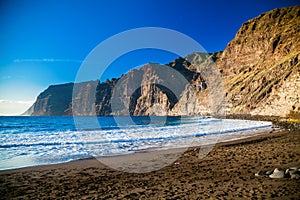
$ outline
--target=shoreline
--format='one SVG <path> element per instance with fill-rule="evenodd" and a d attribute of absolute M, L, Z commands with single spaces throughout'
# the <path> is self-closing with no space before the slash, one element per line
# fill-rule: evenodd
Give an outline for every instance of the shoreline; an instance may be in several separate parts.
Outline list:
<path fill-rule="evenodd" d="M 106 166 L 95 159 L 86 159 L 57 164 L 29 167 L 0 171 L 0 197 L 9 199 L 18 197 L 27 198 L 69 198 L 132 199 L 152 199 L 173 197 L 194 199 L 199 198 L 226 198 L 230 199 L 253 198 L 296 199 L 300 197 L 300 180 L 285 179 L 271 179 L 267 177 L 254 177 L 255 173 L 260 170 L 272 170 L 276 167 L 286 168 L 291 167 L 300 167 L 300 131 L 289 131 L 280 129 L 244 139 L 219 143 L 214 146 L 207 156 L 199 159 L 199 152 L 202 147 L 191 147 L 180 156 L 174 163 L 159 170 L 146 173 L 129 173 L 115 170 Z"/>
<path fill-rule="evenodd" d="M 126 157 L 132 158 L 133 157 L 141 155 L 142 156 L 146 154 L 144 153 L 149 153 L 149 154 L 157 152 L 162 152 L 167 151 L 171 153 L 180 151 L 180 155 L 186 151 L 191 148 L 196 148 L 200 146 L 196 145 L 193 145 L 195 146 L 173 147 L 152 147 L 147 149 L 135 151 L 128 153 L 112 155 L 93 157 L 80 158 L 78 159 L 61 162 L 45 164 L 26 166 L 15 168 L 6 169 L 0 170 L 0 174 L 2 172 L 14 170 L 25 170 L 28 168 L 37 168 L 45 166 L 47 168 L 49 167 L 47 166 L 63 165 L 68 163 L 77 162 L 81 162 L 91 160 L 101 160 L 102 158 L 105 160 L 118 160 L 118 158 L 126 159 Z M 220 135 L 221 137 L 223 136 L 225 141 L 223 141 L 219 142 L 220 138 L 217 138 L 216 141 L 208 144 L 202 145 L 201 146 L 205 148 L 205 147 L 209 147 L 209 148 L 222 144 L 228 144 L 237 142 L 237 143 L 241 142 L 245 140 L 255 140 L 256 137 L 261 137 L 259 136 L 268 135 L 270 131 L 271 132 L 277 131 L 281 131 L 281 129 L 276 129 L 272 126 L 268 126 L 264 127 L 258 127 L 254 129 L 226 132 L 226 134 L 235 133 L 241 133 L 244 135 L 240 138 L 230 138 L 230 135 Z M 209 136 L 213 136 L 216 134 L 211 134 L 213 135 L 209 135 Z M 251 136 L 243 136 L 249 134 Z"/>
<path fill-rule="evenodd" d="M 148 153 L 160 151 L 174 151 L 178 150 L 183 153 L 187 152 L 185 151 L 190 151 L 194 149 L 200 148 L 200 146 L 194 146 L 190 147 L 185 147 L 177 148 L 163 149 L 157 148 L 142 150 L 139 151 L 126 154 L 122 154 L 107 156 L 102 156 L 98 157 L 99 159 L 95 158 L 97 157 L 81 158 L 74 160 L 58 163 L 44 164 L 40 165 L 28 166 L 17 168 L 0 170 L 0 175 L 9 173 L 14 172 L 20 172 L 30 170 L 28 171 L 41 170 L 56 168 L 59 168 L 74 165 L 72 166 L 77 166 L 77 164 L 81 164 L 87 162 L 94 161 L 98 161 L 99 163 L 99 167 L 107 167 L 102 163 L 98 160 L 102 158 L 115 158 L 116 160 L 120 158 L 125 159 L 127 158 L 125 157 L 130 157 L 138 155 L 142 155 L 146 153 Z M 268 139 L 268 137 L 273 137 L 277 135 L 281 135 L 286 130 L 282 129 L 277 129 L 279 130 L 274 130 L 266 131 L 259 133 L 256 135 L 244 138 L 241 138 L 233 140 L 221 142 L 218 142 L 215 144 L 202 145 L 201 148 L 209 147 L 213 146 L 214 148 L 223 147 L 221 146 L 241 145 L 245 143 L 248 143 L 255 142 Z"/>

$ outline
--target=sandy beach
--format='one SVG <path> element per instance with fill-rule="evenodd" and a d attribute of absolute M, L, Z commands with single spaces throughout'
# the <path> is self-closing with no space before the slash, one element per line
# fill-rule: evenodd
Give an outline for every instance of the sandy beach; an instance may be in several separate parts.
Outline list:
<path fill-rule="evenodd" d="M 157 171 L 146 173 L 128 173 L 115 170 L 104 165 L 95 159 L 90 159 L 67 163 L 10 170 L 0 171 L 0 199 L 112 199 L 300 199 L 300 180 L 287 178 L 279 179 L 272 179 L 266 176 L 257 178 L 254 174 L 260 170 L 268 171 L 277 168 L 300 167 L 300 131 L 275 130 L 254 137 L 241 140 L 217 144 L 208 155 L 203 158 L 199 158 L 199 147 L 191 148 L 172 164 Z"/>

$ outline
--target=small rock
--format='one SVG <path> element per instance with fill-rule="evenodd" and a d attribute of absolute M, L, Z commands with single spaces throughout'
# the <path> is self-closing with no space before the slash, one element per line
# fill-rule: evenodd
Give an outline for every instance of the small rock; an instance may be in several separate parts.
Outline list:
<path fill-rule="evenodd" d="M 285 171 L 284 170 L 279 168 L 275 168 L 274 172 L 268 176 L 271 178 L 284 178 L 285 176 Z"/>
<path fill-rule="evenodd" d="M 273 170 L 269 170 L 271 171 L 268 171 L 267 170 L 266 175 L 269 175 L 273 173 Z"/>
<path fill-rule="evenodd" d="M 286 170 L 285 174 L 288 176 L 290 176 L 296 173 L 297 173 L 297 169 L 294 169 L 290 168 Z"/>
<path fill-rule="evenodd" d="M 257 171 L 259 172 L 255 173 L 255 176 L 262 176 L 266 174 L 262 171 Z"/>
<path fill-rule="evenodd" d="M 300 175 L 297 173 L 291 175 L 291 179 L 300 179 Z"/>
<path fill-rule="evenodd" d="M 300 168 L 296 167 L 290 167 L 289 169 L 295 170 L 299 170 Z"/>

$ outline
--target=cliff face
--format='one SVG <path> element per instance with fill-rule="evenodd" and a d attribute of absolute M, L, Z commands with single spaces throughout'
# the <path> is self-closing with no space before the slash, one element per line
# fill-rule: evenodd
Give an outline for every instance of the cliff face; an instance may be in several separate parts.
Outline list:
<path fill-rule="evenodd" d="M 222 109 L 224 103 L 225 91 L 220 74 L 217 67 L 214 62 L 220 57 L 221 51 L 216 53 L 209 54 L 205 53 L 194 53 L 186 56 L 185 60 L 190 63 L 187 68 L 192 71 L 197 73 L 193 80 L 188 84 L 183 92 L 182 91 L 181 97 L 174 107 L 169 113 L 171 115 L 183 115 L 187 116 L 200 115 L 224 115 L 224 109 Z"/>
<path fill-rule="evenodd" d="M 70 83 L 58 85 L 54 85 L 50 86 L 37 97 L 37 99 L 30 109 L 25 113 L 33 116 L 53 116 L 72 115 L 72 93 L 76 97 L 75 99 L 83 105 L 87 105 L 90 104 L 91 96 L 90 90 L 97 85 L 98 81 L 90 81 L 88 82 L 79 83 L 78 91 L 73 92 L 73 88 L 74 84 Z M 94 113 L 90 108 L 90 106 L 82 106 L 81 109 L 77 109 L 78 113 L 75 114 L 85 115 L 89 115 Z"/>
<path fill-rule="evenodd" d="M 212 112 L 210 94 L 207 88 L 207 85 L 205 81 L 199 79 L 200 77 L 199 75 L 198 79 L 195 80 L 188 84 L 183 92 L 182 92 L 180 100 L 176 104 L 173 109 L 168 114 L 176 116 L 180 115 L 186 116 L 203 115 L 210 115 Z"/>
<path fill-rule="evenodd" d="M 222 73 L 227 91 L 228 113 L 240 113 L 283 116 L 287 115 L 290 111 L 299 112 L 300 84 L 300 66 L 299 62 L 300 50 L 300 6 L 278 9 L 262 14 L 255 18 L 250 20 L 243 24 L 233 40 L 230 42 L 221 56 L 216 62 Z"/>
<path fill-rule="evenodd" d="M 99 82 L 100 81 L 87 81 L 89 82 L 75 83 L 72 88 L 72 92 L 71 101 L 68 106 L 68 109 L 63 112 L 67 115 L 86 116 L 95 115 L 95 109 L 96 111 L 95 104 L 96 99 L 95 95 L 97 86 Z"/>
<path fill-rule="evenodd" d="M 179 58 L 168 64 L 169 65 L 149 64 L 138 70 L 133 70 L 121 77 L 114 89 L 114 93 L 112 97 L 112 114 L 117 115 L 156 115 L 160 116 L 165 115 L 169 115 L 172 109 L 180 99 L 182 93 L 191 80 L 195 79 L 201 74 L 189 70 L 190 63 L 186 62 L 184 58 Z"/>
<path fill-rule="evenodd" d="M 52 86 L 40 94 L 33 106 L 27 111 L 33 115 L 95 115 L 153 115 L 199 115 L 222 114 L 244 114 L 285 116 L 290 113 L 300 113 L 300 6 L 277 9 L 263 14 L 244 23 L 237 33 L 234 39 L 229 43 L 224 51 L 210 54 L 202 53 L 193 53 L 183 58 L 179 58 L 165 65 L 149 64 L 137 70 L 132 70 L 118 79 L 114 79 L 101 83 L 94 81 L 82 83 L 77 83 L 73 95 L 73 103 L 72 98 L 73 84 L 68 84 Z"/>
<path fill-rule="evenodd" d="M 172 110 L 171 114 L 176 115 L 202 115 L 214 113 L 221 114 L 243 114 L 264 115 L 285 116 L 291 113 L 300 113 L 300 66 L 299 62 L 300 54 L 300 6 L 272 10 L 244 23 L 237 33 L 234 39 L 227 45 L 226 49 L 222 52 L 207 55 L 199 53 L 195 53 L 187 56 L 186 59 L 192 63 L 188 69 L 200 72 L 204 74 L 215 74 L 215 77 L 210 77 L 211 80 L 207 80 L 208 90 L 202 90 L 194 89 L 201 87 L 201 80 L 192 81 L 182 94 L 181 98 Z M 208 72 L 208 68 L 212 70 L 214 66 L 213 62 L 215 62 L 219 70 L 222 77 L 222 83 L 218 83 L 217 73 Z M 224 93 L 226 94 L 226 99 L 221 99 Z M 224 109 L 222 112 L 214 111 L 213 110 Z"/>
<path fill-rule="evenodd" d="M 105 81 L 107 82 L 100 83 L 97 85 L 96 92 L 96 98 L 95 102 L 96 112 L 95 113 L 100 116 L 106 116 L 111 115 L 112 112 L 111 107 L 111 100 L 113 89 L 115 86 L 118 80 L 119 79 L 114 79 L 110 80 Z"/>
<path fill-rule="evenodd" d="M 38 116 L 60 116 L 65 114 L 64 111 L 67 110 L 72 99 L 72 93 L 73 83 L 67 83 L 69 84 L 55 85 L 50 86 L 38 96 L 36 101 L 33 106 L 33 111 L 31 115 Z"/>

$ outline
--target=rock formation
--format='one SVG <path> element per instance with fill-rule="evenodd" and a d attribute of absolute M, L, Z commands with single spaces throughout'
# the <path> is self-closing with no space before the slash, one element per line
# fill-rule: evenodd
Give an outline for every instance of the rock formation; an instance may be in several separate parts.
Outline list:
<path fill-rule="evenodd" d="M 300 168 L 298 167 L 291 167 L 285 170 L 280 168 L 275 168 L 274 170 L 266 171 L 259 171 L 256 173 L 255 174 L 256 177 L 263 177 L 268 176 L 269 178 L 276 179 L 284 178 L 299 179 L 300 177 Z"/>
<path fill-rule="evenodd" d="M 96 114 L 100 116 L 106 116 L 111 115 L 112 110 L 111 109 L 111 100 L 113 89 L 116 84 L 118 80 L 119 79 L 113 79 L 111 80 L 107 80 L 106 82 L 100 83 L 97 85 L 96 92 L 96 98 L 95 103 L 96 109 L 94 115 Z"/>
<path fill-rule="evenodd" d="M 210 54 L 204 53 L 193 53 L 183 58 L 179 58 L 165 65 L 149 64 L 139 69 L 135 69 L 117 79 L 108 80 L 102 83 L 96 81 L 81 83 L 76 83 L 77 87 L 73 94 L 73 103 L 72 98 L 73 83 L 51 86 L 39 95 L 35 103 L 26 113 L 33 115 L 152 115 L 186 115 L 239 114 L 285 116 L 291 114 L 300 115 L 300 6 L 286 8 L 276 9 L 262 14 L 244 23 L 237 33 L 234 39 L 229 43 L 224 51 Z"/>
<path fill-rule="evenodd" d="M 272 10 L 244 23 L 234 38 L 227 46 L 225 50 L 216 62 L 223 75 L 227 91 L 228 113 L 239 113 L 267 115 L 284 116 L 292 112 L 300 112 L 300 72 L 300 66 L 299 62 L 300 50 L 300 6 Z"/>
<path fill-rule="evenodd" d="M 73 114 L 77 116 L 87 116 L 94 115 L 96 110 L 95 105 L 96 97 L 95 95 L 97 86 L 99 85 L 99 81 L 90 81 L 86 82 L 76 83 L 73 85 L 72 92 L 72 98 L 67 110 L 63 111 L 65 115 L 71 115 Z"/>
<path fill-rule="evenodd" d="M 144 66 L 138 70 L 133 70 L 121 77 L 114 89 L 114 92 L 111 103 L 112 108 L 112 114 L 117 115 L 160 115 L 158 116 L 169 115 L 169 113 L 180 98 L 182 93 L 191 80 L 192 81 L 201 74 L 188 70 L 189 63 L 182 58 L 178 58 L 173 62 L 166 65 L 161 65 L 153 63 Z"/>
<path fill-rule="evenodd" d="M 78 102 L 82 105 L 80 108 L 76 109 L 77 115 L 91 115 L 95 113 L 94 111 L 90 109 L 91 100 L 95 94 L 90 92 L 97 86 L 98 81 L 89 81 L 87 82 L 78 83 L 78 91 L 73 92 L 73 88 L 74 84 L 70 83 L 58 85 L 54 85 L 50 86 L 38 96 L 35 102 L 24 114 L 28 115 L 37 116 L 55 116 L 72 115 L 72 93 L 74 96 L 74 100 Z M 92 104 L 95 102 L 93 100 Z"/>

